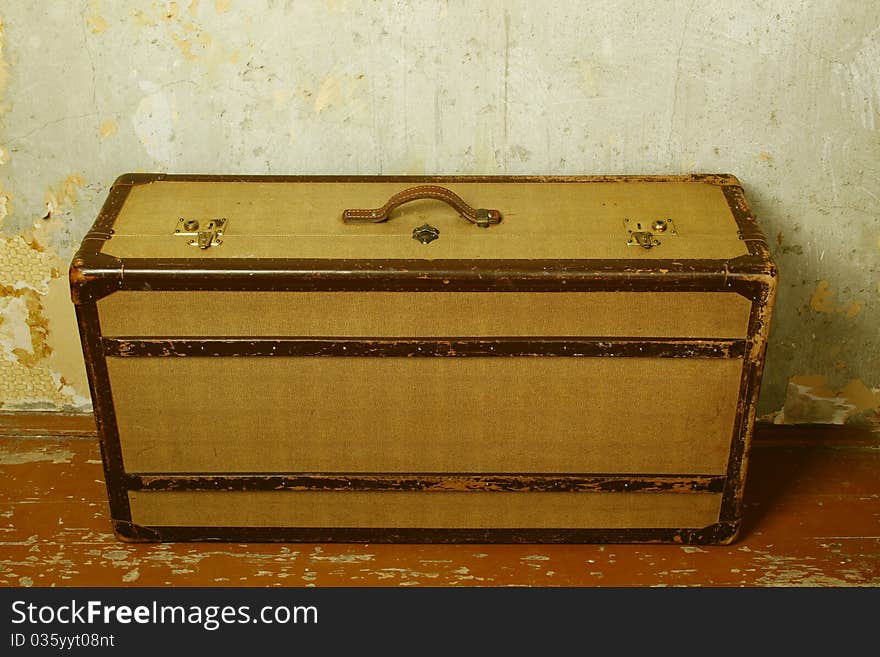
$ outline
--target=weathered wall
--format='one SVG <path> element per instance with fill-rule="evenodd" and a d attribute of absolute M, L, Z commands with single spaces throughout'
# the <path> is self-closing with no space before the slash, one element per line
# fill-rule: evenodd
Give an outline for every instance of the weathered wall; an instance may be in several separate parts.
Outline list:
<path fill-rule="evenodd" d="M 389 2 L 256 0 L 4 2 L 0 75 L 0 309 L 0 399 L 5 408 L 84 408 L 87 394 L 65 282 L 66 263 L 116 174 L 136 169 L 187 172 L 560 174 L 722 171 L 739 175 L 777 255 L 783 276 L 762 401 L 763 413 L 784 410 L 785 421 L 836 421 L 868 417 L 880 402 L 880 336 L 880 224 L 877 217 L 880 171 L 880 2 L 765 0 L 761 2 Z"/>

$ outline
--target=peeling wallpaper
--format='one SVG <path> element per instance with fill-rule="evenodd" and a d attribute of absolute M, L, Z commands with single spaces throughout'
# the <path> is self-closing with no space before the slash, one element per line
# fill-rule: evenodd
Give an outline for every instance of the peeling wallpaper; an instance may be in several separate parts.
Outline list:
<path fill-rule="evenodd" d="M 621 0 L 613 2 L 386 2 L 279 0 L 105 1 L 53 2 L 4 2 L 0 15 L 0 408 L 86 410 L 88 393 L 66 281 L 67 263 L 115 177 L 125 171 L 352 174 L 557 174 L 731 172 L 741 179 L 780 265 L 782 277 L 760 411 L 777 422 L 877 421 L 880 379 L 880 131 L 880 4 L 839 1 L 687 2 Z"/>

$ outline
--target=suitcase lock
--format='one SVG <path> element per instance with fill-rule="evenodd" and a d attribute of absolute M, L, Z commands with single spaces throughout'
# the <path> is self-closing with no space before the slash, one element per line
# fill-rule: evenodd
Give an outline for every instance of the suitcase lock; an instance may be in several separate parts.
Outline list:
<path fill-rule="evenodd" d="M 435 227 L 427 223 L 425 223 L 413 229 L 412 238 L 423 244 L 427 244 L 439 238 L 440 236 L 440 231 Z"/>
<path fill-rule="evenodd" d="M 217 218 L 201 222 L 199 220 L 191 218 L 179 218 L 174 234 L 192 238 L 187 241 L 188 245 L 197 247 L 204 250 L 212 246 L 220 246 L 222 243 L 222 238 L 227 222 L 227 218 Z"/>
<path fill-rule="evenodd" d="M 661 244 L 655 233 L 673 236 L 678 236 L 672 219 L 658 219 L 650 223 L 637 221 L 633 222 L 628 218 L 624 220 L 624 225 L 628 238 L 626 243 L 628 247 L 636 245 L 646 249 L 650 249 Z"/>

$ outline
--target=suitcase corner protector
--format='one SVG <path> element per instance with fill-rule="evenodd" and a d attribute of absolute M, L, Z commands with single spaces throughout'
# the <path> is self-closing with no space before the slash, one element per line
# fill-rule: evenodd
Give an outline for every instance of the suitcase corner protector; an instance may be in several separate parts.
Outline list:
<path fill-rule="evenodd" d="M 80 250 L 72 260 L 69 269 L 69 280 L 72 300 L 74 304 L 81 305 L 94 302 L 101 298 L 110 294 L 121 286 L 122 274 L 122 262 L 116 257 L 101 253 L 84 253 Z"/>
<path fill-rule="evenodd" d="M 129 172 L 120 175 L 116 178 L 111 187 L 128 186 L 133 186 L 152 182 L 164 178 L 164 174 L 154 173 L 139 173 Z"/>
<path fill-rule="evenodd" d="M 135 543 L 144 542 L 155 542 L 161 540 L 161 536 L 158 531 L 128 521 L 120 520 L 113 520 L 112 524 L 116 537 L 123 542 L 131 542 Z"/>
<path fill-rule="evenodd" d="M 701 182 L 723 187 L 737 187 L 742 188 L 742 184 L 736 175 L 729 173 L 697 173 L 692 177 Z"/>
<path fill-rule="evenodd" d="M 679 535 L 679 539 L 682 544 L 699 545 L 728 545 L 734 543 L 739 537 L 742 523 L 740 518 L 733 521 L 722 521 L 697 530 L 684 531 Z"/>

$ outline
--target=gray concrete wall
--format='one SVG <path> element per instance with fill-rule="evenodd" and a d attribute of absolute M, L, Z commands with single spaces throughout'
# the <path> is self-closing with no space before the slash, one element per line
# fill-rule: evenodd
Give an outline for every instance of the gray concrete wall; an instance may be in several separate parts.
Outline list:
<path fill-rule="evenodd" d="M 113 2 L 106 0 L 15 2 L 3 2 L 0 126 L 0 398 L 5 408 L 83 408 L 89 403 L 65 281 L 66 264 L 116 175 L 126 171 L 288 173 L 533 174 L 731 172 L 740 177 L 781 266 L 782 283 L 762 398 L 762 411 L 787 422 L 865 419 L 880 405 L 880 276 L 880 175 L 880 2 L 871 1 L 620 2 L 398 2 L 231 0 Z"/>

